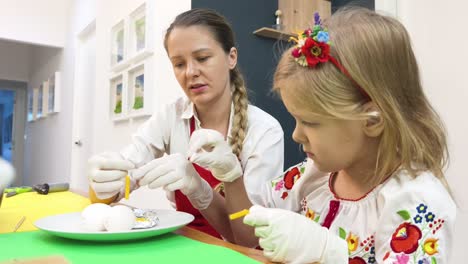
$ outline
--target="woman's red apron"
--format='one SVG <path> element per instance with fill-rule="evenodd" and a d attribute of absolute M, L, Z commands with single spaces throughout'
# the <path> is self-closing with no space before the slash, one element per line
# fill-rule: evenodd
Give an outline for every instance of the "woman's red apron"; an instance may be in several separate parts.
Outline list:
<path fill-rule="evenodd" d="M 176 207 L 178 211 L 186 212 L 192 214 L 195 218 L 188 226 L 218 238 L 222 238 L 219 234 L 208 222 L 196 208 L 194 208 L 186 196 L 178 189 L 175 193 L 175 199 Z M 198 165 L 193 163 L 195 169 L 202 178 L 208 182 L 213 189 L 222 183 L 214 177 L 211 172 Z M 195 121 L 193 117 L 190 120 L 190 136 L 195 129 Z"/>

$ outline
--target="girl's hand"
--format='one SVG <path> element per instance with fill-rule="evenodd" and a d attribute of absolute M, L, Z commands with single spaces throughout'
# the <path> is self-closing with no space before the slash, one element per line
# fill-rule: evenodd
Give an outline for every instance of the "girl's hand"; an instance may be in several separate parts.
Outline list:
<path fill-rule="evenodd" d="M 321 226 L 312 220 L 304 216 L 287 210 L 272 208 L 266 208 L 256 205 L 250 208 L 249 213 L 244 219 L 245 224 L 255 227 L 255 235 L 260 238 L 259 243 L 264 250 L 264 255 L 271 260 L 275 262 L 298 263 L 311 263 L 315 262 L 324 263 L 348 263 L 348 250 L 346 242 L 342 239 L 329 233 L 328 229 Z"/>

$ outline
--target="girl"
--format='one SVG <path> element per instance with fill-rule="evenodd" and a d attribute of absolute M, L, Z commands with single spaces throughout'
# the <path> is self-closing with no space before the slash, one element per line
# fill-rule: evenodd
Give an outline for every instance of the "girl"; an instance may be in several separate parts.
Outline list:
<path fill-rule="evenodd" d="M 177 210 L 194 214 L 195 220 L 189 225 L 217 237 L 221 235 L 228 240 L 235 242 L 236 238 L 232 234 L 227 214 L 249 206 L 251 202 L 266 205 L 261 193 L 266 191 L 265 182 L 283 170 L 283 134 L 280 124 L 271 116 L 254 106 L 248 104 L 247 93 L 243 78 L 237 67 L 237 51 L 232 30 L 225 18 L 213 11 L 204 9 L 194 9 L 178 15 L 168 29 L 163 41 L 176 78 L 187 97 L 170 104 L 143 124 L 133 138 L 133 143 L 119 153 L 106 153 L 92 157 L 89 162 L 89 173 L 91 196 L 95 193 L 98 199 L 92 198 L 95 202 L 111 202 L 122 196 L 125 176 L 131 169 L 132 189 L 146 184 L 151 188 L 163 187 Z M 222 138 L 217 147 L 224 151 L 219 157 L 226 157 L 225 167 L 211 166 L 209 171 L 189 162 L 186 155 L 191 135 L 202 128 L 208 128 L 218 132 Z M 240 223 L 232 223 L 242 230 L 251 228 Z M 261 158 L 267 155 L 272 155 L 271 159 Z M 219 178 L 225 182 L 223 187 Z"/>
<path fill-rule="evenodd" d="M 289 169 L 281 177 L 269 182 L 268 208 L 253 206 L 243 222 L 253 226 L 265 255 L 273 261 L 301 263 L 449 263 L 456 207 L 451 197 L 443 172 L 447 159 L 446 137 L 441 121 L 423 93 L 417 65 L 406 30 L 397 20 L 363 9 L 349 9 L 334 13 L 325 27 L 316 15 L 314 27 L 300 35 L 296 46 L 284 53 L 277 67 L 274 79 L 274 90 L 278 92 L 288 110 L 297 122 L 293 137 L 303 148 L 308 160 Z"/>

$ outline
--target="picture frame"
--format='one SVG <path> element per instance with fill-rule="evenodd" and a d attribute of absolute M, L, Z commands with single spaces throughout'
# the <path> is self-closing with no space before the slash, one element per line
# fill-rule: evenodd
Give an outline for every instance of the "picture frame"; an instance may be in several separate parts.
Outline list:
<path fill-rule="evenodd" d="M 143 51 L 146 47 L 146 4 L 144 3 L 133 12 L 130 16 L 130 50 L 132 54 L 134 54 Z"/>
<path fill-rule="evenodd" d="M 47 80 L 48 81 L 44 81 L 42 85 L 42 116 L 43 118 L 47 117 L 49 113 L 48 110 L 49 89 L 49 81 Z"/>
<path fill-rule="evenodd" d="M 146 3 L 144 3 L 137 8 L 130 14 L 129 19 L 129 53 L 129 59 L 128 57 L 130 63 L 139 63 L 139 62 L 152 54 L 150 47 L 149 29 L 148 18 L 146 11 Z"/>
<path fill-rule="evenodd" d="M 33 103 L 32 116 L 33 114 L 32 120 L 37 120 L 39 118 L 38 113 L 39 89 L 38 87 L 32 89 L 33 91 Z"/>
<path fill-rule="evenodd" d="M 145 113 L 147 103 L 145 99 L 146 98 L 145 93 L 146 95 L 145 82 L 145 65 L 146 64 L 142 63 L 132 68 L 128 72 L 128 100 L 129 102 L 128 107 L 128 111 L 130 116 L 134 116 Z"/>
<path fill-rule="evenodd" d="M 150 58 L 154 53 L 154 27 L 150 21 L 154 21 L 154 15 L 147 10 L 153 6 L 145 2 L 132 11 L 119 19 L 111 28 L 110 33 L 110 50 L 109 91 L 109 109 L 110 119 L 115 121 L 148 116 L 150 112 L 151 89 L 153 88 L 153 76 L 147 72 L 152 72 L 154 68 L 154 61 Z"/>
<path fill-rule="evenodd" d="M 126 49 L 127 43 L 127 39 L 126 41 L 127 36 L 125 28 L 125 21 L 122 19 L 112 28 L 111 33 L 111 52 L 110 56 L 111 56 L 110 60 L 112 71 L 116 72 L 126 67 L 128 64 L 126 59 L 127 55 Z"/>
<path fill-rule="evenodd" d="M 48 94 L 47 107 L 47 111 L 49 114 L 58 113 L 60 110 L 60 91 L 61 73 L 59 72 L 55 72 L 49 77 L 48 82 Z"/>
<path fill-rule="evenodd" d="M 43 91 L 44 87 L 42 82 L 37 90 L 37 97 L 36 111 L 36 115 L 35 119 L 38 119 L 43 118 Z"/>
<path fill-rule="evenodd" d="M 33 108 L 34 108 L 34 90 L 33 88 L 29 88 L 27 94 L 28 100 L 27 121 L 29 122 L 33 122 L 35 119 Z"/>
<path fill-rule="evenodd" d="M 124 78 L 123 74 L 119 74 L 114 76 L 110 79 L 110 110 L 111 116 L 113 120 L 120 120 L 126 118 L 127 110 L 127 105 L 126 94 L 124 84 L 125 86 Z"/>

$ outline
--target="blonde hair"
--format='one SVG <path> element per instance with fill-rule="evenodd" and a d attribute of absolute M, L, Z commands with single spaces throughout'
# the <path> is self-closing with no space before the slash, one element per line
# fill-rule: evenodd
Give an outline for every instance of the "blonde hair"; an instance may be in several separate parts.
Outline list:
<path fill-rule="evenodd" d="M 368 94 L 380 112 L 379 117 L 383 119 L 384 126 L 379 145 L 374 177 L 367 179 L 377 185 L 399 168 L 406 170 L 414 177 L 426 170 L 432 171 L 448 188 L 443 171 L 448 162 L 448 154 L 445 130 L 440 118 L 427 99 L 422 89 L 417 62 L 412 49 L 409 36 L 403 25 L 396 20 L 362 8 L 346 8 L 334 13 L 326 23 L 332 44 L 330 52 L 348 71 L 350 75 Z M 364 112 L 363 106 L 367 101 L 351 81 L 330 62 L 323 63 L 312 69 L 298 64 L 291 55 L 291 50 L 287 50 L 283 55 L 277 67 L 274 78 L 274 90 L 279 93 L 286 92 L 294 94 L 294 103 L 311 111 L 324 116 L 348 120 L 365 120 L 373 117 L 373 113 Z"/>
<path fill-rule="evenodd" d="M 178 15 L 168 28 L 165 35 L 164 42 L 164 46 L 167 52 L 167 40 L 170 34 L 175 27 L 186 27 L 198 25 L 206 27 L 212 33 L 214 38 L 228 55 L 232 47 L 235 47 L 235 39 L 233 31 L 228 21 L 221 15 L 214 10 L 208 9 L 194 8 Z M 248 101 L 247 90 L 242 75 L 237 66 L 230 71 L 230 81 L 233 87 L 232 95 L 232 99 L 234 107 L 234 114 L 233 123 L 231 127 L 231 138 L 230 143 L 233 153 L 240 158 L 240 153 L 242 152 L 243 144 L 246 134 L 248 123 L 247 111 L 248 107 Z"/>
<path fill-rule="evenodd" d="M 237 66 L 230 73 L 231 82 L 234 87 L 232 94 L 232 99 L 234 107 L 234 115 L 231 130 L 231 138 L 230 143 L 234 154 L 239 157 L 243 147 L 243 142 L 245 138 L 247 129 L 248 121 L 247 108 L 248 110 L 248 101 L 247 90 L 245 85 L 244 80 Z"/>

